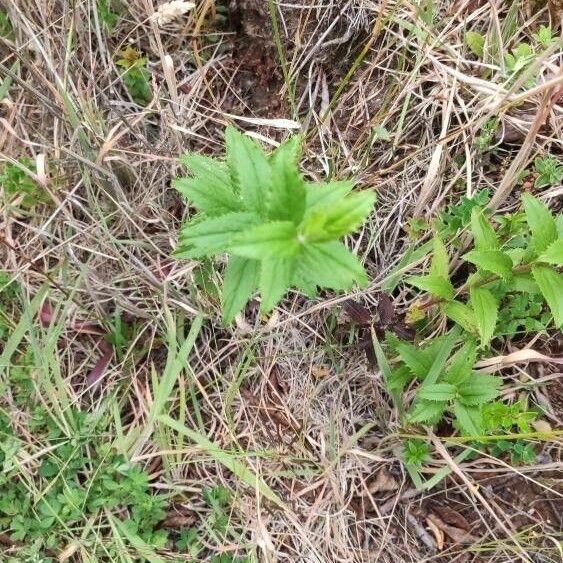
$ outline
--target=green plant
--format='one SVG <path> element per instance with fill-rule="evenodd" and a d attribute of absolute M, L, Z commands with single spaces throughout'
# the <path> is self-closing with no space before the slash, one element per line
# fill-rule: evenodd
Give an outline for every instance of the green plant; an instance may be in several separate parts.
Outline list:
<path fill-rule="evenodd" d="M 495 117 L 487 120 L 481 127 L 479 135 L 476 136 L 474 141 L 476 149 L 480 152 L 485 152 L 489 151 L 496 132 L 500 124 L 500 119 Z"/>
<path fill-rule="evenodd" d="M 419 346 L 398 340 L 390 342 L 392 348 L 398 353 L 400 361 L 388 381 L 389 388 L 401 392 L 405 385 L 414 380 L 418 383 L 412 404 L 407 414 L 407 420 L 412 423 L 437 424 L 447 412 L 451 414 L 455 425 L 465 434 L 474 435 L 482 433 L 484 429 L 482 406 L 494 400 L 498 395 L 502 380 L 494 376 L 475 373 L 472 369 L 476 355 L 476 345 L 470 341 L 464 344 L 454 355 L 450 356 L 453 345 L 457 344 L 457 339 L 452 342 L 451 334 L 431 340 L 427 345 Z M 437 362 L 441 363 L 440 371 L 433 369 Z"/>
<path fill-rule="evenodd" d="M 557 157 L 550 155 L 536 158 L 534 162 L 534 170 L 537 175 L 535 182 L 535 188 L 544 188 L 550 186 L 554 186 L 559 184 L 563 178 L 563 165 Z"/>
<path fill-rule="evenodd" d="M 10 20 L 6 12 L 0 9 L 0 36 L 10 39 L 13 38 L 13 28 Z"/>
<path fill-rule="evenodd" d="M 0 169 L 0 186 L 2 186 L 5 196 L 12 197 L 22 197 L 20 205 L 24 209 L 31 209 L 37 205 L 49 201 L 47 194 L 22 168 L 12 163 L 5 162 Z M 18 162 L 24 167 L 33 172 L 37 171 L 34 161 L 26 157 L 21 157 Z"/>
<path fill-rule="evenodd" d="M 147 69 L 147 60 L 140 56 L 139 52 L 134 48 L 130 46 L 121 52 L 121 58 L 116 61 L 117 65 L 125 70 L 121 77 L 124 84 L 129 94 L 134 101 L 141 105 L 146 105 L 152 100 L 152 90 L 150 82 L 150 75 Z"/>
<path fill-rule="evenodd" d="M 440 213 L 437 223 L 436 229 L 443 239 L 450 239 L 456 237 L 460 231 L 469 226 L 473 209 L 486 205 L 490 198 L 489 189 L 482 189 L 477 192 L 470 198 L 463 196 L 456 202 L 449 205 L 446 210 Z"/>
<path fill-rule="evenodd" d="M 65 413 L 66 432 L 61 427 L 58 420 L 54 419 L 48 409 L 41 405 L 31 409 L 27 429 L 49 446 L 47 452 L 41 456 L 39 464 L 34 474 L 25 475 L 21 473 L 18 458 L 21 443 L 12 430 L 10 418 L 4 411 L 0 411 L 0 466 L 2 470 L 0 478 L 0 529 L 14 541 L 33 545 L 35 554 L 43 556 L 65 544 L 67 531 L 81 528 L 101 517 L 106 510 L 120 515 L 123 525 L 154 547 L 163 547 L 167 537 L 166 532 L 157 526 L 165 517 L 166 496 L 151 494 L 147 473 L 112 450 L 108 443 L 95 443 L 100 429 L 96 420 L 90 415 L 72 408 Z M 13 391 L 24 379 L 21 372 L 17 379 L 12 373 L 10 382 Z M 33 393 L 33 384 L 31 388 L 21 406 L 29 405 L 29 398 Z"/>
<path fill-rule="evenodd" d="M 487 345 L 496 334 L 499 305 L 506 296 L 516 293 L 540 296 L 549 307 L 557 329 L 563 324 L 563 275 L 556 269 L 563 264 L 563 239 L 558 231 L 556 220 L 545 204 L 528 194 L 523 194 L 522 201 L 524 210 L 523 221 L 518 221 L 516 230 L 502 225 L 495 231 L 482 209 L 473 208 L 471 218 L 471 230 L 473 237 L 473 247 L 460 257 L 472 271 L 463 284 L 455 288 L 449 276 L 449 258 L 447 250 L 440 236 L 434 236 L 432 259 L 429 273 L 423 276 L 413 276 L 406 278 L 405 282 L 426 292 L 433 296 L 427 305 L 437 305 L 441 312 L 469 333 L 480 337 L 482 347 Z"/>
<path fill-rule="evenodd" d="M 404 462 L 415 470 L 419 470 L 430 460 L 431 446 L 427 443 L 420 439 L 411 439 L 406 441 L 402 453 Z"/>
<path fill-rule="evenodd" d="M 120 18 L 124 10 L 124 6 L 120 0 L 97 0 L 96 5 L 97 14 L 105 29 L 108 34 L 112 33 Z"/>
<path fill-rule="evenodd" d="M 261 309 L 265 314 L 273 309 L 289 288 L 295 287 L 310 297 L 315 294 L 317 286 L 337 290 L 349 290 L 355 282 L 361 286 L 366 285 L 367 277 L 361 264 L 338 239 L 358 228 L 368 216 L 374 206 L 375 194 L 369 190 L 351 194 L 353 184 L 350 180 L 321 184 L 304 182 L 297 165 L 301 141 L 299 137 L 292 137 L 270 154 L 265 154 L 257 142 L 229 127 L 226 131 L 226 162 L 195 154 L 186 154 L 182 160 L 192 173 L 192 177 L 176 179 L 174 185 L 200 213 L 182 227 L 175 256 L 179 258 L 201 258 L 229 254 L 222 290 L 222 307 L 224 323 L 230 323 L 258 288 L 261 295 Z"/>

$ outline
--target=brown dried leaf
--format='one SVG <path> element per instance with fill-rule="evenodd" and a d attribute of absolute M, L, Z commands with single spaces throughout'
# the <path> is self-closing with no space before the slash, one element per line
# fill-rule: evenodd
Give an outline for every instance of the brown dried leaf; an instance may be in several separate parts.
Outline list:
<path fill-rule="evenodd" d="M 329 375 L 330 371 L 324 366 L 312 366 L 311 371 L 312 374 L 315 379 L 323 379 Z"/>
<path fill-rule="evenodd" d="M 428 526 L 434 534 L 436 541 L 436 546 L 439 551 L 443 550 L 445 538 L 444 533 L 432 520 L 429 516 L 426 520 Z"/>
<path fill-rule="evenodd" d="M 394 305 L 389 295 L 382 293 L 379 296 L 379 300 L 377 305 L 377 309 L 379 318 L 379 322 L 382 328 L 387 328 L 395 322 L 397 317 Z"/>
<path fill-rule="evenodd" d="M 435 514 L 431 513 L 427 515 L 427 522 L 432 524 L 441 530 L 451 539 L 456 543 L 466 544 L 475 543 L 478 539 L 467 531 L 452 525 L 447 524 L 439 517 Z"/>
<path fill-rule="evenodd" d="M 356 301 L 349 299 L 344 304 L 343 308 L 345 312 L 352 321 L 357 324 L 361 326 L 369 326 L 372 320 L 372 316 L 369 310 L 364 306 Z"/>
<path fill-rule="evenodd" d="M 392 474 L 383 469 L 378 472 L 377 477 L 367 484 L 367 489 L 370 494 L 373 494 L 381 492 L 385 492 L 394 491 L 398 489 L 398 483 Z"/>
<path fill-rule="evenodd" d="M 563 364 L 563 358 L 559 357 L 550 357 L 540 353 L 532 349 L 524 349 L 520 350 L 517 350 L 507 355 L 494 357 L 479 361 L 475 364 L 475 368 L 488 372 L 494 372 L 512 365 L 520 363 L 538 362 L 542 362 L 558 364 Z"/>
<path fill-rule="evenodd" d="M 432 511 L 438 515 L 446 524 L 468 531 L 470 530 L 470 526 L 466 518 L 457 511 L 449 506 L 448 505 L 440 504 L 433 502 L 431 506 Z"/>

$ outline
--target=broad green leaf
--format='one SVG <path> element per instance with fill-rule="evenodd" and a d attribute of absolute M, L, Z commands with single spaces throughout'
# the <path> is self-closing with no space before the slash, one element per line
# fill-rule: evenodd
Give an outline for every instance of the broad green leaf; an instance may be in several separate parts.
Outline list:
<path fill-rule="evenodd" d="M 396 368 L 391 371 L 389 376 L 387 379 L 387 385 L 390 390 L 395 391 L 400 391 L 413 379 L 413 375 L 411 371 L 408 366 L 404 365 Z"/>
<path fill-rule="evenodd" d="M 546 205 L 531 195 L 526 193 L 522 195 L 522 200 L 526 216 L 526 220 L 532 233 L 532 241 L 536 252 L 541 253 L 547 249 L 558 237 L 556 223 L 554 218 Z"/>
<path fill-rule="evenodd" d="M 481 434 L 483 430 L 483 421 L 480 407 L 473 407 L 467 406 L 457 400 L 454 405 L 454 416 L 455 414 L 457 424 L 462 431 L 467 435 L 473 436 Z"/>
<path fill-rule="evenodd" d="M 551 311 L 557 328 L 561 328 L 563 324 L 563 275 L 552 268 L 547 266 L 534 266 L 532 269 L 532 274 Z"/>
<path fill-rule="evenodd" d="M 490 290 L 482 287 L 471 287 L 470 292 L 471 305 L 474 311 L 476 321 L 481 340 L 481 344 L 484 346 L 488 344 L 492 338 L 494 334 L 496 326 L 498 314 L 498 303 L 496 299 L 493 295 Z"/>
<path fill-rule="evenodd" d="M 459 325 L 468 332 L 473 333 L 477 333 L 478 331 L 474 311 L 467 305 L 456 300 L 452 300 L 442 304 L 441 308 L 444 314 L 450 319 Z"/>
<path fill-rule="evenodd" d="M 481 34 L 476 32 L 470 31 L 465 32 L 465 42 L 470 51 L 477 56 L 482 59 L 484 54 L 485 37 Z"/>
<path fill-rule="evenodd" d="M 474 239 L 475 248 L 482 251 L 489 250 L 499 250 L 499 244 L 497 236 L 484 214 L 483 210 L 479 208 L 473 208 L 471 216 L 471 228 Z"/>
<path fill-rule="evenodd" d="M 436 234 L 433 239 L 433 253 L 430 271 L 430 275 L 449 279 L 449 259 L 447 250 L 441 238 Z"/>
<path fill-rule="evenodd" d="M 261 311 L 265 313 L 269 312 L 277 305 L 284 294 L 290 286 L 295 266 L 294 259 L 269 258 L 261 261 L 259 286 L 261 297 Z"/>
<path fill-rule="evenodd" d="M 317 184 L 313 183 L 308 183 L 305 185 L 306 191 L 306 206 L 307 210 L 311 210 L 315 208 L 326 207 L 334 203 L 341 201 L 352 189 L 354 185 L 352 181 L 344 180 L 346 181 L 336 181 L 325 183 L 321 183 Z"/>
<path fill-rule="evenodd" d="M 176 257 L 210 256 L 226 252 L 231 242 L 235 236 L 240 234 L 257 223 L 259 219 L 255 214 L 239 212 L 227 214 L 202 220 L 198 219 L 183 226 L 179 234 L 179 249 L 175 253 Z M 189 247 L 183 252 L 184 245 Z"/>
<path fill-rule="evenodd" d="M 243 207 L 240 199 L 230 188 L 218 183 L 216 184 L 210 183 L 205 179 L 198 177 L 193 178 L 178 178 L 173 181 L 172 185 L 176 189 L 196 208 L 211 217 L 233 212 L 242 211 Z"/>
<path fill-rule="evenodd" d="M 272 171 L 268 159 L 257 142 L 249 137 L 239 132 L 234 127 L 227 127 L 225 137 L 227 153 L 227 165 L 231 175 L 233 185 L 239 188 L 243 203 L 247 210 L 265 217 L 267 213 L 267 201 L 271 190 L 272 180 Z"/>
<path fill-rule="evenodd" d="M 500 277 L 505 281 L 509 281 L 512 276 L 512 270 L 513 264 L 511 258 L 505 253 L 501 251 L 495 250 L 480 251 L 474 250 L 463 255 L 463 259 L 472 263 L 480 269 L 493 273 Z"/>
<path fill-rule="evenodd" d="M 445 339 L 443 336 L 432 340 L 430 344 L 422 347 L 398 339 L 392 343 L 392 347 L 399 355 L 401 359 L 407 366 L 415 376 L 422 380 L 426 377 L 437 357 L 441 346 Z"/>
<path fill-rule="evenodd" d="M 465 343 L 461 349 L 454 356 L 444 377 L 444 381 L 456 386 L 464 382 L 470 378 L 472 374 L 472 369 L 476 359 L 476 345 L 470 341 Z"/>
<path fill-rule="evenodd" d="M 429 401 L 418 399 L 416 399 L 409 413 L 408 418 L 412 423 L 421 423 L 436 424 L 441 419 L 447 405 L 447 403 L 436 401 Z"/>
<path fill-rule="evenodd" d="M 271 488 L 244 462 L 244 458 L 239 455 L 232 454 L 211 441 L 208 437 L 197 432 L 183 425 L 179 422 L 166 415 L 159 415 L 158 421 L 174 430 L 180 434 L 187 437 L 201 448 L 203 452 L 221 464 L 234 474 L 240 480 L 248 485 L 252 491 L 258 492 L 263 496 L 276 504 L 281 508 L 285 508 L 284 504 Z"/>
<path fill-rule="evenodd" d="M 345 197 L 341 200 L 311 214 L 307 219 L 305 225 L 305 235 L 313 242 L 322 242 L 335 239 L 350 233 L 357 229 L 365 220 L 370 213 L 373 207 L 375 199 L 375 193 L 368 190 Z"/>
<path fill-rule="evenodd" d="M 423 400 L 445 402 L 454 399 L 456 395 L 456 386 L 446 383 L 437 383 L 429 385 L 420 388 L 417 393 L 417 397 Z"/>
<path fill-rule="evenodd" d="M 528 272 L 523 272 L 514 274 L 510 286 L 512 291 L 517 292 L 527 293 L 534 294 L 541 293 L 537 284 L 534 280 L 532 275 Z"/>
<path fill-rule="evenodd" d="M 448 278 L 431 274 L 426 276 L 411 276 L 405 279 L 406 283 L 429 293 L 437 297 L 444 299 L 452 299 L 454 294 L 454 289 L 452 284 Z"/>
<path fill-rule="evenodd" d="M 298 289 L 300 291 L 307 297 L 311 299 L 315 298 L 317 294 L 317 285 L 313 282 L 305 277 L 304 277 L 302 272 L 295 267 L 293 274 L 291 285 Z"/>
<path fill-rule="evenodd" d="M 260 263 L 258 261 L 235 256 L 231 256 L 225 271 L 222 292 L 222 307 L 223 321 L 227 326 L 234 318 L 245 306 L 251 296 L 255 291 L 258 285 Z"/>
<path fill-rule="evenodd" d="M 231 179 L 225 162 L 219 160 L 211 157 L 195 153 L 186 153 L 180 157 L 180 161 L 192 172 L 193 176 L 202 181 L 212 189 L 219 187 L 233 192 L 233 187 L 231 183 Z"/>
<path fill-rule="evenodd" d="M 304 215 L 306 203 L 306 196 L 305 183 L 302 178 L 297 167 L 297 162 L 301 141 L 300 136 L 293 136 L 283 143 L 270 156 L 269 161 L 272 169 L 271 196 L 268 205 L 268 215 L 271 220 L 287 220 L 292 221 L 296 224 L 300 223 Z"/>
<path fill-rule="evenodd" d="M 559 238 L 551 243 L 546 249 L 538 258 L 538 260 L 544 262 L 558 266 L 563 266 L 563 238 Z"/>
<path fill-rule="evenodd" d="M 459 395 L 459 401 L 465 405 L 474 406 L 484 404 L 493 400 L 499 395 L 502 379 L 492 375 L 473 374 L 470 379 L 457 386 L 457 390 Z"/>
<path fill-rule="evenodd" d="M 367 282 L 367 277 L 362 265 L 352 253 L 348 251 L 342 243 L 334 241 L 332 242 L 310 244 L 304 246 L 297 263 L 297 270 L 303 278 L 316 285 L 337 290 L 348 290 L 356 283 L 363 288 Z"/>
<path fill-rule="evenodd" d="M 275 258 L 283 258 L 294 256 L 298 253 L 300 246 L 297 237 L 297 233 L 295 225 L 291 222 L 287 221 L 274 222 L 266 223 L 252 227 L 235 237 L 230 244 L 229 249 L 233 254 L 244 257 L 256 259 Z"/>

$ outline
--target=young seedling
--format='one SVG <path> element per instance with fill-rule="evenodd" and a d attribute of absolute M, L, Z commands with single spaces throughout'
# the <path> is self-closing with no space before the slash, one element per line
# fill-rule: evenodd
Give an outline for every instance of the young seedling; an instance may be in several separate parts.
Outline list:
<path fill-rule="evenodd" d="M 178 258 L 196 258 L 229 256 L 223 279 L 222 304 L 223 321 L 229 324 L 258 289 L 261 296 L 261 312 L 268 313 L 277 305 L 289 288 L 296 288 L 308 296 L 314 296 L 318 287 L 342 291 L 351 289 L 354 284 L 365 286 L 367 277 L 362 265 L 339 239 L 360 227 L 374 207 L 375 195 L 373 191 L 352 192 L 352 181 L 337 181 L 324 184 L 305 182 L 297 167 L 302 141 L 298 135 L 290 138 L 270 154 L 266 154 L 256 141 L 228 126 L 226 133 L 226 160 L 222 161 L 191 153 L 181 159 L 193 175 L 175 180 L 174 185 L 199 213 L 181 228 L 178 246 L 174 254 Z"/>

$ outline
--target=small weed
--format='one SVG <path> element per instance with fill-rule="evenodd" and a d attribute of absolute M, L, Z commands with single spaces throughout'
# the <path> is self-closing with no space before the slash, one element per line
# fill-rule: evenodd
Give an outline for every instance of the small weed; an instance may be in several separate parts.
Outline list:
<path fill-rule="evenodd" d="M 13 28 L 10 20 L 7 13 L 0 9 L 0 36 L 9 39 L 13 39 Z"/>
<path fill-rule="evenodd" d="M 557 157 L 550 155 L 536 158 L 534 162 L 534 170 L 537 175 L 535 182 L 535 188 L 544 188 L 559 185 L 563 179 L 563 165 Z"/>
<path fill-rule="evenodd" d="M 367 278 L 361 264 L 338 239 L 358 228 L 372 210 L 375 197 L 373 192 L 367 191 L 351 194 L 353 182 L 333 182 L 325 185 L 304 182 L 298 170 L 297 162 L 300 151 L 300 137 L 292 137 L 269 155 L 265 154 L 257 142 L 229 127 L 226 132 L 226 163 L 196 154 L 187 154 L 182 159 L 194 176 L 175 180 L 175 186 L 200 213 L 182 227 L 175 256 L 179 258 L 200 258 L 231 254 L 225 273 L 222 294 L 223 320 L 230 323 L 259 287 L 261 295 L 261 309 L 265 314 L 272 310 L 290 287 L 296 287 L 308 296 L 315 295 L 317 286 L 339 290 L 350 289 L 354 283 L 365 285 Z"/>
<path fill-rule="evenodd" d="M 490 151 L 495 134 L 500 124 L 500 118 L 491 118 L 485 122 L 481 128 L 479 135 L 475 136 L 474 143 L 477 150 L 482 153 Z"/>
<path fill-rule="evenodd" d="M 147 105 L 151 100 L 153 95 L 150 80 L 150 74 L 147 69 L 147 60 L 140 56 L 139 52 L 133 47 L 128 47 L 121 53 L 121 57 L 115 62 L 118 66 L 124 69 L 122 80 L 129 94 L 134 101 L 141 105 Z"/>
<path fill-rule="evenodd" d="M 99 20 L 101 21 L 106 33 L 111 34 L 118 22 L 121 16 L 124 12 L 125 7 L 120 0 L 97 0 L 96 7 Z"/>
<path fill-rule="evenodd" d="M 402 454 L 404 462 L 416 470 L 421 469 L 431 458 L 431 453 L 432 449 L 430 445 L 422 440 L 418 439 L 411 439 L 406 441 Z"/>
<path fill-rule="evenodd" d="M 447 209 L 440 214 L 437 223 L 437 231 L 445 240 L 457 237 L 461 231 L 469 226 L 473 209 L 484 206 L 488 203 L 490 196 L 488 189 L 482 189 L 469 198 L 463 195 L 458 202 L 449 205 Z"/>
<path fill-rule="evenodd" d="M 4 163 L 0 169 L 0 186 L 3 186 L 4 195 L 10 198 L 15 198 L 22 197 L 20 205 L 22 209 L 30 210 L 37 205 L 49 201 L 47 194 L 38 186 L 34 180 L 19 167 L 11 163 Z M 36 171 L 35 162 L 26 157 L 19 159 L 19 163 L 28 169 L 34 172 Z"/>

